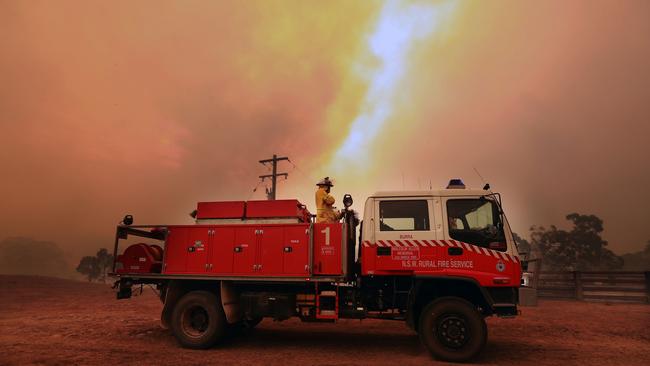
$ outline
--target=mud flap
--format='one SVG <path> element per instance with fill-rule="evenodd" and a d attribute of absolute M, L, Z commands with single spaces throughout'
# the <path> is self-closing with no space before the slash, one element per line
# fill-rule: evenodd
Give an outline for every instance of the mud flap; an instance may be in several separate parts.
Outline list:
<path fill-rule="evenodd" d="M 170 329 L 171 319 L 172 314 L 174 307 L 178 300 L 184 293 L 183 289 L 180 282 L 176 281 L 170 281 L 167 288 L 165 293 L 164 304 L 163 309 L 161 313 L 161 325 L 163 329 Z"/>
<path fill-rule="evenodd" d="M 243 314 L 241 305 L 240 301 L 240 297 L 238 292 L 230 281 L 221 281 L 221 287 L 220 285 L 221 293 L 221 300 L 225 315 L 228 323 L 233 324 L 243 320 Z"/>

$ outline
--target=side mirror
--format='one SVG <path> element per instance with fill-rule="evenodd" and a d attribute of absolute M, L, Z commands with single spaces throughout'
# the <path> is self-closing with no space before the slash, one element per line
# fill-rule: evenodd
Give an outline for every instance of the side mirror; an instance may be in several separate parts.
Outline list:
<path fill-rule="evenodd" d="M 126 226 L 129 226 L 133 224 L 133 216 L 131 215 L 125 215 L 122 221 L 122 224 Z"/>
<path fill-rule="evenodd" d="M 350 208 L 348 207 L 352 206 L 353 202 L 352 196 L 349 194 L 345 194 L 343 198 L 343 204 L 345 208 Z"/>

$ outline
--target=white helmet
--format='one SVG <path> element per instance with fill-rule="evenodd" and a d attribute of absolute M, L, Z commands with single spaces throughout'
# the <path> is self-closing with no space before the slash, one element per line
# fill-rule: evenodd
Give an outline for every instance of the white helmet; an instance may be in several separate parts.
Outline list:
<path fill-rule="evenodd" d="M 325 177 L 316 184 L 318 186 L 326 186 L 333 187 L 333 183 L 330 179 L 329 177 Z"/>

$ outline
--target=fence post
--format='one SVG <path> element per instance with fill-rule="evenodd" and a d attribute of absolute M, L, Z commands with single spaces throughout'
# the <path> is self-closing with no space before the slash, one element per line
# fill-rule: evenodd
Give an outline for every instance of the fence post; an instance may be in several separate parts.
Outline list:
<path fill-rule="evenodd" d="M 645 301 L 648 303 L 650 303 L 650 273 L 649 271 L 645 271 L 643 274 L 645 275 L 645 291 L 646 297 Z"/>
<path fill-rule="evenodd" d="M 575 298 L 580 301 L 583 300 L 583 294 L 581 277 L 581 273 L 577 271 L 573 272 L 575 283 Z"/>

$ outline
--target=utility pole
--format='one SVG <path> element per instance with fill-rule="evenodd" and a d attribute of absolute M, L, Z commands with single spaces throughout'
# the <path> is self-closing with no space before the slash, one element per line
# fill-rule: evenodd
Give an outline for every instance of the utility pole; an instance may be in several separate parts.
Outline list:
<path fill-rule="evenodd" d="M 268 175 L 262 175 L 258 177 L 263 181 L 268 178 L 271 178 L 272 182 L 272 187 L 270 191 L 267 187 L 266 191 L 268 200 L 275 200 L 276 198 L 277 177 L 280 176 L 288 177 L 288 173 L 277 173 L 277 165 L 278 161 L 287 160 L 288 162 L 289 158 L 287 157 L 278 157 L 274 153 L 273 158 L 261 160 L 258 162 L 264 165 L 268 163 L 272 163 L 272 174 Z"/>

